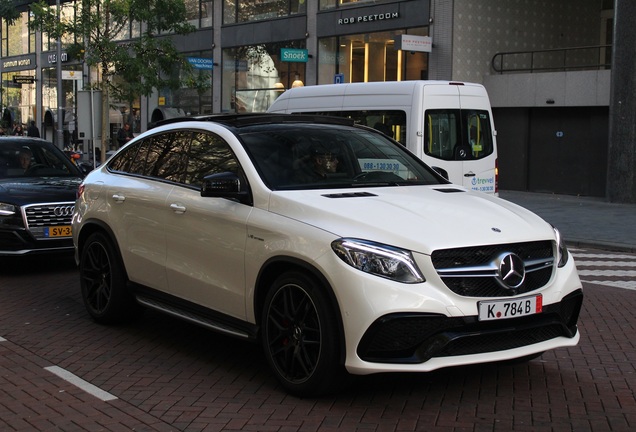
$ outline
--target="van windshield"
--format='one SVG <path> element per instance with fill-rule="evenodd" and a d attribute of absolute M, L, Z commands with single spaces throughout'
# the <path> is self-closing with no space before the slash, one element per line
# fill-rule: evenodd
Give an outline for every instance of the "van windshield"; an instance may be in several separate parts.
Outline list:
<path fill-rule="evenodd" d="M 457 160 L 476 160 L 484 158 L 492 154 L 494 150 L 489 112 L 484 110 L 456 109 L 439 109 L 435 110 L 427 110 L 425 114 L 425 127 L 424 154 L 439 159 L 450 161 Z"/>
<path fill-rule="evenodd" d="M 447 183 L 438 174 L 399 145 L 390 140 L 386 136 L 375 131 L 361 128 L 320 124 L 297 124 L 292 127 L 288 125 L 261 125 L 241 128 L 239 134 L 247 151 L 265 183 L 274 190 L 310 189 L 321 188 L 348 188 L 352 187 L 426 185 Z"/>

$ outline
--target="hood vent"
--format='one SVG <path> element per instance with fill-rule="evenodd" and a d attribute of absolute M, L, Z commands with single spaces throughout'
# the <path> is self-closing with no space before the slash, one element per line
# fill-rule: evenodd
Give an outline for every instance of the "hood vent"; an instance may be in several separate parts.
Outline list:
<path fill-rule="evenodd" d="M 323 195 L 324 197 L 331 198 L 347 198 L 368 197 L 376 196 L 378 195 L 368 192 L 347 192 L 345 193 L 341 193 L 327 194 Z"/>
<path fill-rule="evenodd" d="M 453 188 L 446 188 L 442 189 L 434 189 L 437 191 L 445 193 L 452 193 L 465 192 L 465 190 Z"/>

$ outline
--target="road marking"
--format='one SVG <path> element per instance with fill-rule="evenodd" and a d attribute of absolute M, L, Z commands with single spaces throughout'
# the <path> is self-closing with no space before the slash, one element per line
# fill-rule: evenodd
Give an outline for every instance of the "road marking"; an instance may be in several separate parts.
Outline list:
<path fill-rule="evenodd" d="M 3 342 L 8 341 L 2 337 L 0 337 L 0 342 Z"/>
<path fill-rule="evenodd" d="M 43 368 L 86 392 L 104 401 L 108 401 L 118 399 L 117 397 L 95 386 L 64 369 L 57 366 L 51 366 Z"/>
<path fill-rule="evenodd" d="M 574 257 L 579 276 L 583 282 L 596 284 L 631 290 L 636 290 L 636 255 L 632 254 L 588 252 L 582 249 L 576 249 L 571 252 Z M 611 270 L 605 269 L 611 266 Z"/>

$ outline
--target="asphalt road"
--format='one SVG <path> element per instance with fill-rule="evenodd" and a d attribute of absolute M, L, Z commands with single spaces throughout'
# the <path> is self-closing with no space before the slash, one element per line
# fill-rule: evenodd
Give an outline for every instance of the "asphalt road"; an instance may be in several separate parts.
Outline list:
<path fill-rule="evenodd" d="M 574 254 L 584 281 L 585 298 L 579 327 L 582 333 L 579 346 L 547 352 L 542 357 L 525 364 L 491 364 L 447 369 L 425 374 L 385 374 L 356 378 L 349 389 L 337 395 L 318 399 L 300 399 L 287 395 L 271 376 L 259 348 L 150 311 L 130 325 L 110 327 L 95 324 L 84 311 L 79 292 L 78 274 L 71 259 L 46 258 L 0 263 L 0 431 L 58 430 L 63 431 L 361 431 L 636 431 L 636 341 L 636 291 L 631 284 L 636 284 L 636 254 L 575 249 Z"/>

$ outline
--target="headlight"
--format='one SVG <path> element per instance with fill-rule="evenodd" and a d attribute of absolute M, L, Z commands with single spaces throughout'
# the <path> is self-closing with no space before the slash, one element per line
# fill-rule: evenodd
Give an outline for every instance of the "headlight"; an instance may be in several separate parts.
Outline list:
<path fill-rule="evenodd" d="M 346 263 L 357 269 L 367 273 L 405 283 L 418 283 L 426 281 L 417 266 L 410 251 L 368 241 L 344 238 L 334 241 L 331 245 L 336 255 Z"/>
<path fill-rule="evenodd" d="M 0 216 L 9 216 L 14 215 L 17 211 L 17 207 L 11 204 L 4 203 L 0 203 Z"/>
<path fill-rule="evenodd" d="M 569 258 L 569 253 L 566 246 L 565 242 L 557 228 L 553 227 L 556 236 L 557 246 L 557 259 L 558 267 L 564 267 L 567 262 Z"/>

